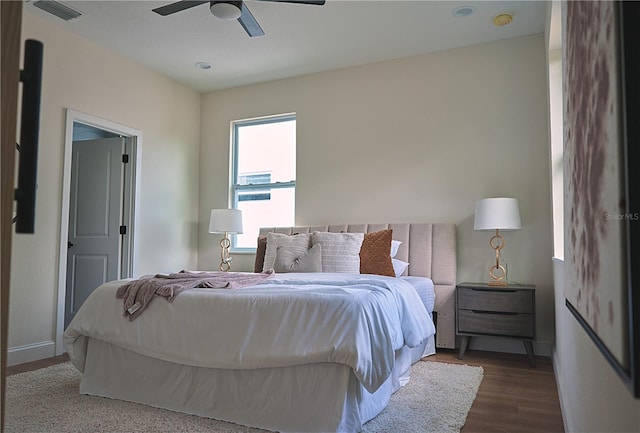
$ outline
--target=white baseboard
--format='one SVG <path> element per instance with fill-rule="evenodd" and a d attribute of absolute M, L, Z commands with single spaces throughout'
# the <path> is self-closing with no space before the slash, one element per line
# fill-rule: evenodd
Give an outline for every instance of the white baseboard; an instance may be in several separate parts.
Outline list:
<path fill-rule="evenodd" d="M 14 347 L 8 348 L 7 357 L 7 365 L 11 366 L 47 358 L 55 356 L 55 341 L 45 341 L 28 345 Z"/>
<path fill-rule="evenodd" d="M 557 355 L 557 351 L 554 350 L 552 354 L 552 362 L 556 384 L 563 421 L 564 427 L 564 432 L 569 432 L 567 418 L 568 413 L 565 409 L 565 402 L 562 391 L 563 387 L 561 383 L 562 378 L 562 374 L 560 366 L 560 362 Z"/>
<path fill-rule="evenodd" d="M 521 354 L 526 354 L 523 342 L 516 339 L 495 337 L 479 337 L 472 337 L 468 350 L 482 350 L 496 352 L 514 353 Z M 533 343 L 535 355 L 550 357 L 551 355 L 551 344 L 548 342 L 540 342 L 538 341 Z"/>

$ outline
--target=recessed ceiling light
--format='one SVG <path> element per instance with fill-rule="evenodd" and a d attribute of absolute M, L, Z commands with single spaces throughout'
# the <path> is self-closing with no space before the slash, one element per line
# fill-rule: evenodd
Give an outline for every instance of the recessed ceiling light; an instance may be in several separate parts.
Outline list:
<path fill-rule="evenodd" d="M 470 6 L 462 6 L 452 10 L 451 14 L 455 17 L 459 18 L 471 16 L 475 11 L 474 7 Z"/>
<path fill-rule="evenodd" d="M 198 62 L 194 64 L 197 69 L 208 70 L 212 68 L 212 66 L 210 63 L 206 62 Z"/>
<path fill-rule="evenodd" d="M 494 16 L 492 21 L 495 26 L 500 27 L 507 25 L 513 21 L 513 16 L 512 14 L 507 12 L 503 12 L 498 14 Z"/>

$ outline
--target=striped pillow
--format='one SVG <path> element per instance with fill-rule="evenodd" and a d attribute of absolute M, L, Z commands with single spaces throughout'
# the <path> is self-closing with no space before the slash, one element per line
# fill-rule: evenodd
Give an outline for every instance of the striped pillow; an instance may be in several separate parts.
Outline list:
<path fill-rule="evenodd" d="M 312 232 L 312 245 L 321 244 L 322 268 L 322 272 L 349 273 L 360 274 L 360 251 L 364 237 L 364 233 L 343 233 L 321 232 Z"/>

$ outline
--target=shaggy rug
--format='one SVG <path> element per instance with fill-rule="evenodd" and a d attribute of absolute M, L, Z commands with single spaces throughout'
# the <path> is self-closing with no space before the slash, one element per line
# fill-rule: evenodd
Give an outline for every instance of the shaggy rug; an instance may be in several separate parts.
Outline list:
<path fill-rule="evenodd" d="M 79 394 L 78 389 L 81 375 L 69 362 L 30 372 L 13 375 L 7 378 L 7 402 L 5 422 L 5 432 L 10 433 L 115 432 L 121 433 L 146 432 L 261 433 L 266 431 L 215 420 L 159 409 L 144 405 Z M 476 367 L 427 361 L 416 363 L 412 368 L 410 382 L 393 395 L 387 408 L 374 419 L 365 424 L 364 431 L 368 433 L 400 432 L 443 433 L 458 433 L 463 426 L 483 376 L 483 367 Z"/>

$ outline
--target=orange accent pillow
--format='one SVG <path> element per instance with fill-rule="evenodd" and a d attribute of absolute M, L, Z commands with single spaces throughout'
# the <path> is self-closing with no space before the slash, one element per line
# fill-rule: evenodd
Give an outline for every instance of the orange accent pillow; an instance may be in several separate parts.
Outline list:
<path fill-rule="evenodd" d="M 395 274 L 390 254 L 392 237 L 392 228 L 371 233 L 365 233 L 360 252 L 360 274 L 374 274 L 395 277 Z"/>

